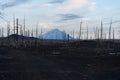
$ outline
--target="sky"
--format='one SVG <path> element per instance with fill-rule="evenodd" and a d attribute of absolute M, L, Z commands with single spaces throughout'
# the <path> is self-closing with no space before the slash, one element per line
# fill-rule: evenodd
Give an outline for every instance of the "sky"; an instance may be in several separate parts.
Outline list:
<path fill-rule="evenodd" d="M 57 28 L 61 30 L 63 30 L 72 35 L 73 30 L 74 31 L 77 37 L 78 32 L 79 34 L 79 28 L 81 20 L 82 22 L 82 27 L 83 35 L 85 32 L 88 25 L 89 30 L 89 34 L 93 35 L 96 26 L 100 27 L 101 21 L 103 22 L 104 32 L 107 33 L 108 33 L 109 24 L 111 21 L 112 18 L 112 28 L 114 28 L 116 32 L 116 36 L 117 35 L 119 31 L 120 21 L 120 5 L 119 7 L 120 0 L 0 0 L 0 16 L 1 14 L 0 21 L 0 27 L 2 27 L 6 28 L 6 22 L 9 21 L 12 28 L 13 26 L 13 17 L 15 14 L 15 17 L 19 19 L 19 24 L 23 24 L 24 17 L 25 15 L 26 23 L 26 28 L 32 30 L 30 29 L 34 29 L 35 30 L 37 23 L 38 25 L 38 30 L 43 29 L 44 32 L 46 32 L 52 29 Z"/>

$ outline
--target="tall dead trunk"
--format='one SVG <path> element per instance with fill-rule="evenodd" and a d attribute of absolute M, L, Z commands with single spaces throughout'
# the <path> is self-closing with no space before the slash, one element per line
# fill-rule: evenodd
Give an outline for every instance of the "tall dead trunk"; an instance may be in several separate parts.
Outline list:
<path fill-rule="evenodd" d="M 16 33 L 15 30 L 16 29 L 15 26 L 15 14 L 13 17 L 13 26 L 14 30 L 13 28 L 14 34 Z"/>
<path fill-rule="evenodd" d="M 82 20 L 80 23 L 79 35 L 79 41 L 81 39 L 82 29 Z"/>
<path fill-rule="evenodd" d="M 23 29 L 21 24 L 20 29 L 20 35 L 23 36 Z"/>
<path fill-rule="evenodd" d="M 113 42 L 115 39 L 115 32 L 113 27 Z"/>
<path fill-rule="evenodd" d="M 2 37 L 1 34 L 2 34 L 1 27 L 0 29 L 0 37 Z"/>
<path fill-rule="evenodd" d="M 33 37 L 33 28 L 31 32 L 31 37 Z"/>
<path fill-rule="evenodd" d="M 4 28 L 2 26 L 2 40 L 1 44 L 3 47 L 4 43 L 4 38 L 3 40 L 4 36 Z"/>
<path fill-rule="evenodd" d="M 18 35 L 18 17 L 16 20 L 16 35 Z"/>
<path fill-rule="evenodd" d="M 36 29 L 36 39 L 38 36 L 38 24 L 37 22 Z"/>
<path fill-rule="evenodd" d="M 18 17 L 16 20 L 16 48 L 18 48 Z"/>
<path fill-rule="evenodd" d="M 95 31 L 95 35 L 97 36 L 95 38 L 97 41 L 98 37 L 98 27 L 96 25 Z"/>
<path fill-rule="evenodd" d="M 94 38 L 97 39 L 97 28 L 94 28 Z"/>
<path fill-rule="evenodd" d="M 44 39 L 42 37 L 43 31 L 41 27 L 40 38 L 40 39 Z"/>
<path fill-rule="evenodd" d="M 111 39 L 111 34 L 112 22 L 112 18 L 111 20 L 109 30 L 109 39 Z"/>
<path fill-rule="evenodd" d="M 74 38 L 74 29 L 73 31 L 73 40 Z"/>
<path fill-rule="evenodd" d="M 101 37 L 99 38 L 103 39 L 103 22 L 101 20 Z"/>
<path fill-rule="evenodd" d="M 24 17 L 23 23 L 24 21 L 23 26 L 24 30 L 23 28 L 24 32 L 23 30 L 24 33 L 24 36 L 27 36 L 25 35 L 26 33 L 26 27 L 25 29 L 26 25 L 25 16 Z"/>
<path fill-rule="evenodd" d="M 65 30 L 63 30 L 62 37 L 65 42 L 66 38 L 66 35 L 63 34 L 66 33 Z"/>
<path fill-rule="evenodd" d="M 87 25 L 87 29 L 86 36 L 86 40 L 88 40 L 88 33 L 89 35 L 88 28 L 88 23 Z"/>
<path fill-rule="evenodd" d="M 69 34 L 67 34 L 67 39 L 69 43 Z"/>
<path fill-rule="evenodd" d="M 2 26 L 2 37 L 4 37 L 4 28 Z"/>
<path fill-rule="evenodd" d="M 37 42 L 38 34 L 38 22 L 36 25 L 36 39 L 35 44 L 37 48 L 38 45 L 38 40 Z"/>
<path fill-rule="evenodd" d="M 30 37 L 30 30 L 28 30 L 28 37 Z"/>
<path fill-rule="evenodd" d="M 105 32 L 104 37 L 105 35 L 105 41 L 107 39 L 106 34 Z"/>
<path fill-rule="evenodd" d="M 99 29 L 97 30 L 98 32 L 98 40 L 100 39 L 100 35 L 99 37 L 100 33 Z"/>
<path fill-rule="evenodd" d="M 10 29 L 10 23 L 8 21 L 7 26 L 7 35 L 9 41 Z"/>

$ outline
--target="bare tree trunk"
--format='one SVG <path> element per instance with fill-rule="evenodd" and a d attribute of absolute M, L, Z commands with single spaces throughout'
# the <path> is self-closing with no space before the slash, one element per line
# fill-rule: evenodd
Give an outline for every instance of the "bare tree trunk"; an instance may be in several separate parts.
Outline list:
<path fill-rule="evenodd" d="M 25 26 L 26 23 L 25 20 L 25 16 L 24 17 L 23 24 L 24 32 L 24 37 L 26 32 L 25 31 L 26 24 Z"/>
<path fill-rule="evenodd" d="M 13 24 L 14 30 L 13 28 L 14 31 L 14 35 L 15 33 L 15 28 L 16 30 L 15 25 L 15 14 L 13 17 Z"/>
<path fill-rule="evenodd" d="M 68 39 L 67 39 L 69 43 L 69 33 L 67 36 Z"/>
<path fill-rule="evenodd" d="M 20 35 L 23 36 L 23 29 L 21 24 L 20 31 Z"/>
<path fill-rule="evenodd" d="M 4 39 L 3 41 L 4 35 L 4 28 L 2 26 L 2 40 L 1 44 L 3 47 L 4 43 Z"/>
<path fill-rule="evenodd" d="M 9 39 L 10 31 L 10 23 L 8 21 L 7 26 L 7 33 L 8 41 L 9 43 Z"/>
<path fill-rule="evenodd" d="M 18 35 L 18 17 L 16 20 L 16 35 Z"/>
<path fill-rule="evenodd" d="M 87 32 L 86 40 L 88 40 L 88 33 L 89 35 L 88 28 L 88 24 L 87 26 L 87 30 L 86 34 Z"/>
<path fill-rule="evenodd" d="M 111 20 L 109 30 L 109 39 L 111 39 L 111 34 L 112 22 L 112 18 Z"/>
<path fill-rule="evenodd" d="M 28 37 L 30 37 L 30 30 L 28 30 Z"/>
<path fill-rule="evenodd" d="M 105 34 L 105 41 L 107 39 L 106 32 Z"/>
<path fill-rule="evenodd" d="M 33 37 L 33 28 L 31 32 L 31 37 Z"/>
<path fill-rule="evenodd" d="M 80 25 L 79 36 L 79 41 L 81 39 L 81 35 L 82 31 L 81 32 L 82 28 L 82 22 L 81 20 Z"/>
<path fill-rule="evenodd" d="M 20 30 L 20 34 L 22 38 L 21 41 L 21 45 L 25 44 L 24 43 L 24 39 L 23 34 L 24 36 L 23 29 L 22 25 L 21 24 Z"/>
<path fill-rule="evenodd" d="M 115 40 L 115 36 L 114 27 L 113 30 L 113 42 Z"/>
<path fill-rule="evenodd" d="M 0 27 L 0 37 L 2 37 L 1 34 L 2 32 Z"/>
<path fill-rule="evenodd" d="M 43 38 L 42 37 L 43 31 L 41 27 L 41 33 L 40 34 L 42 40 Z"/>
<path fill-rule="evenodd" d="M 97 28 L 94 28 L 94 38 L 97 39 Z"/>
<path fill-rule="evenodd" d="M 73 31 L 73 40 L 74 38 L 74 29 Z"/>
<path fill-rule="evenodd" d="M 18 17 L 16 20 L 16 48 L 18 48 Z"/>
<path fill-rule="evenodd" d="M 98 41 L 100 39 L 99 34 L 100 36 L 99 28 L 98 30 Z"/>
<path fill-rule="evenodd" d="M 37 22 L 36 29 L 36 39 L 38 36 L 38 24 Z"/>
<path fill-rule="evenodd" d="M 31 31 L 31 37 L 30 44 L 31 48 L 33 44 L 33 38 L 32 40 L 33 36 L 33 28 Z"/>
<path fill-rule="evenodd" d="M 38 36 L 38 22 L 36 25 L 36 39 L 35 44 L 37 48 L 38 42 L 37 40 Z"/>
<path fill-rule="evenodd" d="M 101 41 L 103 38 L 103 22 L 101 20 Z"/>
<path fill-rule="evenodd" d="M 62 36 L 64 41 L 66 40 L 66 35 L 63 34 L 66 33 L 64 29 L 63 32 Z"/>
<path fill-rule="evenodd" d="M 4 28 L 2 26 L 2 37 L 4 37 Z"/>
<path fill-rule="evenodd" d="M 98 37 L 98 27 L 96 27 L 95 30 L 96 36 L 95 38 L 97 41 Z"/>

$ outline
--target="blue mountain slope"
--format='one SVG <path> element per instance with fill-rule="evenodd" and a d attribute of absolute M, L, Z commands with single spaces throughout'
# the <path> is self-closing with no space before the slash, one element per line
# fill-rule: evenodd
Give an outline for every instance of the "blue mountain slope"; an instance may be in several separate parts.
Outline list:
<path fill-rule="evenodd" d="M 57 29 L 54 29 L 46 33 L 41 36 L 40 37 L 44 39 L 52 39 L 63 40 L 67 40 L 68 38 L 68 34 L 67 34 L 64 32 Z M 73 39 L 70 35 L 69 38 L 69 39 Z"/>

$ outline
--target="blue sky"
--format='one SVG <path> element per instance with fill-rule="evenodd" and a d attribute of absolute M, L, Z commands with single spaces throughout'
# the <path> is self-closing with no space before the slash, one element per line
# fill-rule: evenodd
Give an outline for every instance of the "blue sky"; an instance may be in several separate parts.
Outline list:
<path fill-rule="evenodd" d="M 26 17 L 26 27 L 29 29 L 35 29 L 36 24 L 39 22 L 39 29 L 41 29 L 41 28 L 45 31 L 47 31 L 54 28 L 57 28 L 61 30 L 64 30 L 69 33 L 70 32 L 74 30 L 77 33 L 79 30 L 80 21 L 83 21 L 83 34 L 86 29 L 87 24 L 90 30 L 90 34 L 94 33 L 93 32 L 93 30 L 96 26 L 100 27 L 100 21 L 102 20 L 105 25 L 103 25 L 105 30 L 105 33 L 107 33 L 109 25 L 109 24 L 106 23 L 110 23 L 111 17 L 115 23 L 114 22 L 113 27 L 117 30 L 118 30 L 120 21 L 120 5 L 119 7 L 120 0 L 0 0 L 0 6 L 1 16 L 5 18 L 7 20 L 11 22 L 11 26 L 12 28 L 13 15 L 15 15 L 17 19 L 18 17 L 19 19 L 19 21 L 22 25 L 24 16 Z M 4 26 L 6 23 L 4 20 L 0 19 L 0 26 Z M 116 35 L 117 33 L 119 31 L 116 31 Z"/>

